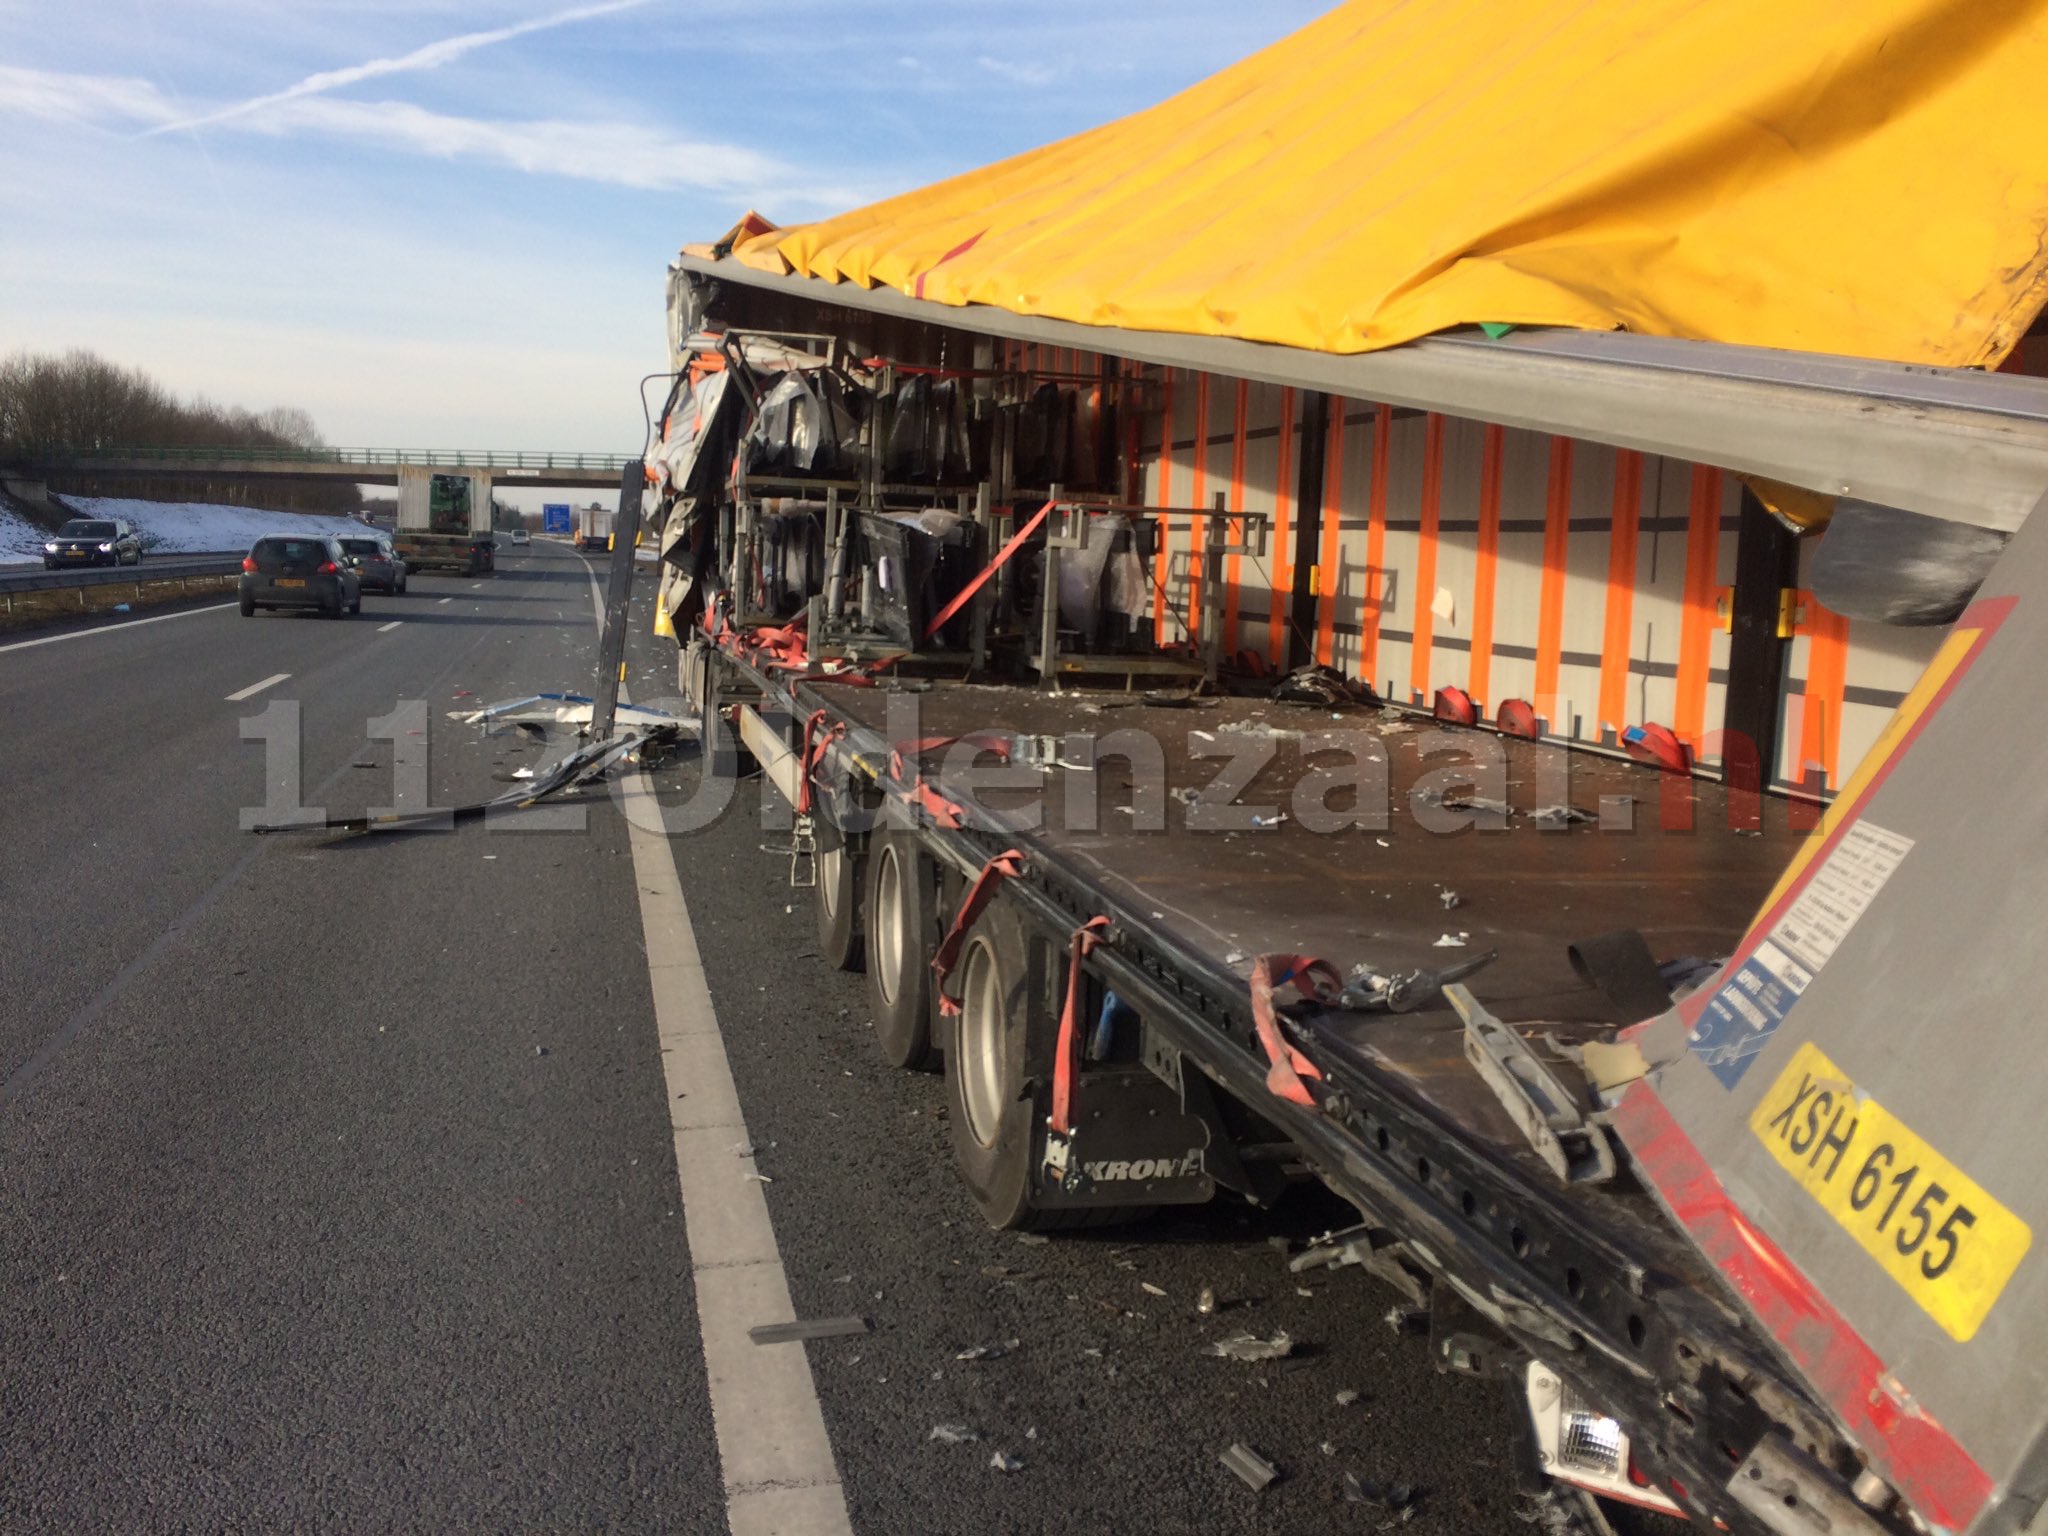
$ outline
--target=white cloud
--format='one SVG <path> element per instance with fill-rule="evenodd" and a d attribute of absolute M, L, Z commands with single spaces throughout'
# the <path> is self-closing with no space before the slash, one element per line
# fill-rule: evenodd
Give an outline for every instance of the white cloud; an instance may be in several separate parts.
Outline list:
<path fill-rule="evenodd" d="M 479 49 L 526 35 L 638 7 L 648 0 L 606 0 L 602 3 L 575 7 L 499 28 L 466 33 L 431 43 L 398 57 L 374 59 L 361 64 L 311 74 L 280 91 L 261 95 L 205 113 L 161 124 L 149 131 L 163 133 L 219 123 L 383 76 L 436 69 Z"/>
<path fill-rule="evenodd" d="M 835 209 L 865 200 L 858 189 L 818 184 L 774 156 L 739 146 L 673 137 L 641 123 L 599 120 L 473 118 L 435 112 L 409 103 L 302 96 L 269 103 L 262 111 L 205 119 L 232 131 L 271 137 L 316 136 L 435 159 L 480 161 L 526 172 L 645 190 L 699 189 L 802 212 Z M 176 116 L 153 84 L 141 79 L 38 71 L 0 65 L 0 116 L 19 115 L 61 122 L 129 127 L 165 124 Z"/>
<path fill-rule="evenodd" d="M 997 58 L 984 54 L 977 57 L 976 62 L 982 69 L 1015 83 L 1030 86 L 1047 86 L 1057 78 L 1057 72 L 1049 66 L 1027 64 Z"/>
<path fill-rule="evenodd" d="M 96 123 L 111 120 L 128 124 L 163 123 L 175 115 L 154 84 L 141 78 L 42 71 L 0 64 L 0 115 L 18 115 L 59 122 Z"/>

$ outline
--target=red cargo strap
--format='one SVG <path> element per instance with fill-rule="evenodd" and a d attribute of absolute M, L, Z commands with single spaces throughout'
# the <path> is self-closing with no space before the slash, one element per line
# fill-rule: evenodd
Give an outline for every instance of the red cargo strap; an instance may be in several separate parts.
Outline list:
<path fill-rule="evenodd" d="M 846 726 L 843 721 L 834 723 L 828 731 L 819 732 L 828 717 L 828 711 L 821 709 L 813 712 L 807 717 L 802 738 L 801 758 L 802 770 L 796 809 L 799 814 L 809 814 L 813 804 L 815 771 L 822 763 L 832 743 L 846 734 Z"/>
<path fill-rule="evenodd" d="M 1066 989 L 1056 1046 L 1049 1127 L 1056 1134 L 1069 1137 L 1073 1131 L 1071 1112 L 1072 1087 L 1081 1032 L 1078 1017 L 1082 962 L 1097 944 L 1110 925 L 1110 918 L 1098 914 L 1073 931 Z"/>
<path fill-rule="evenodd" d="M 1257 957 L 1250 979 L 1250 996 L 1258 1039 L 1270 1063 L 1266 1086 L 1275 1096 L 1311 1108 L 1316 1102 L 1302 1079 L 1322 1079 L 1320 1068 L 1286 1041 L 1280 1031 L 1274 1007 L 1274 993 L 1279 987 L 1292 984 L 1303 997 L 1329 1006 L 1342 991 L 1342 976 L 1326 961 L 1301 955 L 1273 954 Z"/>
<path fill-rule="evenodd" d="M 1023 854 L 1012 848 L 989 859 L 968 889 L 949 929 L 935 952 L 931 965 L 935 980 L 935 987 L 942 1014 L 949 1017 L 959 1015 L 960 1003 L 946 991 L 946 984 L 969 932 L 1004 880 L 1017 877 L 1023 870 Z"/>
<path fill-rule="evenodd" d="M 1024 542 L 1044 521 L 1056 504 L 1049 500 L 1031 518 L 1018 528 L 987 565 L 928 623 L 923 638 L 928 640 L 939 631 L 1016 552 Z"/>
<path fill-rule="evenodd" d="M 914 762 L 924 754 L 958 743 L 972 744 L 977 750 L 997 752 L 1007 760 L 1010 744 L 1008 738 L 984 733 L 973 733 L 957 737 L 929 737 L 898 743 L 891 749 L 890 776 L 899 782 L 905 782 L 905 755 Z M 964 825 L 965 812 L 963 807 L 940 794 L 924 778 L 920 769 L 908 780 L 907 795 L 911 803 L 921 808 L 943 827 L 957 829 Z"/>

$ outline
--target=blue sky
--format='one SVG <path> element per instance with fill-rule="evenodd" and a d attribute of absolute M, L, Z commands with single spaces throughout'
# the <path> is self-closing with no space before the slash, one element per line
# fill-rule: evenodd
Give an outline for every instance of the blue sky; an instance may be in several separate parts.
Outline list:
<path fill-rule="evenodd" d="M 634 379 L 662 366 L 662 277 L 679 244 L 718 235 L 749 205 L 790 224 L 935 180 L 1144 107 L 1305 23 L 1329 0 L 948 0 L 782 0 L 597 0 L 572 7 L 398 0 L 71 0 L 0 0 L 0 351 L 87 346 L 185 391 L 255 408 L 303 404 L 335 444 L 635 450 L 641 431 Z"/>

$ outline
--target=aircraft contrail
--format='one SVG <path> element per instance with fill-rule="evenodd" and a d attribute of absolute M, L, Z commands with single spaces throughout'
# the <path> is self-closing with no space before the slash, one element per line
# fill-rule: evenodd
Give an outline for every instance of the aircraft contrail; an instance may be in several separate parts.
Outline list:
<path fill-rule="evenodd" d="M 273 105 L 324 93 L 385 75 L 434 69 L 481 48 L 529 34 L 646 5 L 649 0 L 605 0 L 601 3 L 578 6 L 502 27 L 464 34 L 427 44 L 404 55 L 312 74 L 282 90 L 255 97 L 203 114 L 150 128 L 143 137 L 204 126 L 256 112 Z"/>

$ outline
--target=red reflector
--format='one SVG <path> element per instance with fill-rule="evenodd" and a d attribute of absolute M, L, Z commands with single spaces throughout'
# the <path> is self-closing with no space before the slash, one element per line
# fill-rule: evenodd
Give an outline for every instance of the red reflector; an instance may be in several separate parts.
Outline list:
<path fill-rule="evenodd" d="M 317 569 L 317 574 L 338 574 L 339 566 L 331 560 L 321 564 Z"/>
<path fill-rule="evenodd" d="M 1634 1486 L 1641 1488 L 1648 1488 L 1652 1486 L 1650 1477 L 1639 1469 L 1632 1454 L 1629 1457 L 1626 1470 L 1628 1479 Z"/>
<path fill-rule="evenodd" d="M 246 573 L 252 573 L 256 572 L 258 568 L 253 556 L 246 557 L 242 563 L 242 570 Z"/>

